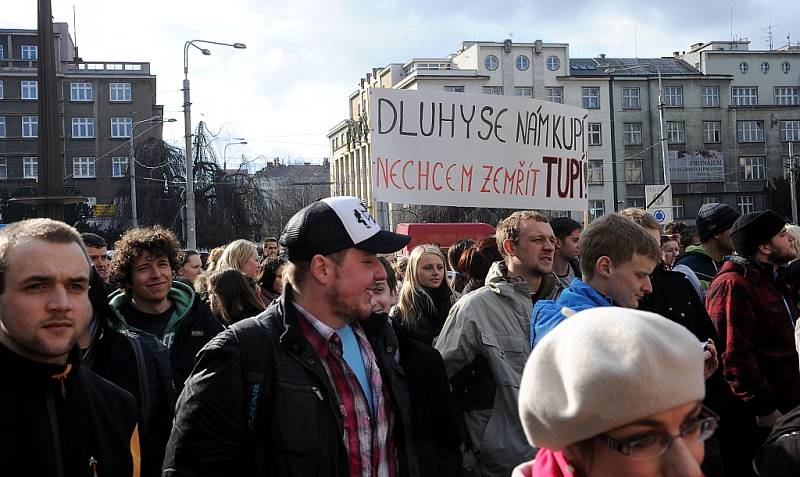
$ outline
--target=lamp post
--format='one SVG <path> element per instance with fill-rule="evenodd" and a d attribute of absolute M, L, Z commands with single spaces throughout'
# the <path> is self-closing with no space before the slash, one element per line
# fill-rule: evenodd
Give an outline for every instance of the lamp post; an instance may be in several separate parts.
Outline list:
<path fill-rule="evenodd" d="M 186 196 L 186 240 L 188 249 L 196 249 L 195 210 L 195 201 L 193 185 L 193 162 L 192 149 L 191 116 L 190 85 L 188 77 L 188 56 L 189 46 L 193 46 L 207 56 L 211 54 L 210 50 L 197 46 L 196 43 L 202 43 L 229 46 L 238 49 L 246 49 L 245 43 L 226 43 L 195 39 L 197 40 L 186 41 L 184 45 L 184 78 L 183 82 L 185 137 L 186 173 L 186 188 L 185 192 Z"/>
<path fill-rule="evenodd" d="M 249 143 L 246 141 L 240 141 L 242 142 L 237 142 L 229 143 L 225 144 L 223 150 L 223 172 L 227 171 L 226 156 L 226 151 L 229 146 L 234 145 L 246 145 Z"/>
<path fill-rule="evenodd" d="M 139 226 L 138 221 L 135 167 L 134 142 L 135 136 L 134 131 L 136 126 L 143 123 L 154 121 L 159 123 L 172 122 L 177 120 L 173 118 L 163 119 L 158 116 L 154 116 L 147 119 L 133 122 L 131 126 L 129 148 L 129 162 L 128 166 L 130 183 L 131 195 L 132 228 L 135 228 Z"/>
<path fill-rule="evenodd" d="M 597 65 L 608 73 L 629 70 L 644 67 L 651 67 L 655 68 L 657 72 L 658 88 L 658 107 L 660 131 L 661 152 L 662 160 L 664 185 L 670 187 L 670 176 L 667 159 L 668 151 L 667 141 L 665 137 L 663 109 L 664 109 L 663 97 L 662 76 L 661 70 L 659 66 L 655 64 L 645 63 L 634 65 L 618 68 L 610 68 L 609 65 Z"/>

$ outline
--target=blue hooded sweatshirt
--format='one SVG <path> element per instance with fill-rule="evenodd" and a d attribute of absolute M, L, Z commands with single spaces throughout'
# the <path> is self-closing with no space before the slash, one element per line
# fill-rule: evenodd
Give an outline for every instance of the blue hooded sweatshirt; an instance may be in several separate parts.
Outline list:
<path fill-rule="evenodd" d="M 591 308 L 613 305 L 611 298 L 602 295 L 582 280 L 576 278 L 571 282 L 570 286 L 563 291 L 557 300 L 539 300 L 534 307 L 530 324 L 531 350 L 550 331 L 567 318 L 560 311 L 565 307 L 577 312 Z"/>

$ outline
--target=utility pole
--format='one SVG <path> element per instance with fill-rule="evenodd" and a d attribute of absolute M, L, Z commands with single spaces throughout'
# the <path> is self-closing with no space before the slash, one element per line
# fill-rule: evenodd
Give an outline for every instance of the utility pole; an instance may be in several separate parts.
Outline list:
<path fill-rule="evenodd" d="M 795 158 L 793 152 L 793 143 L 789 141 L 788 146 L 789 175 L 790 187 L 790 194 L 792 217 L 792 223 L 797 224 L 798 220 L 797 193 L 796 188 L 797 179 L 796 172 L 796 167 Z"/>

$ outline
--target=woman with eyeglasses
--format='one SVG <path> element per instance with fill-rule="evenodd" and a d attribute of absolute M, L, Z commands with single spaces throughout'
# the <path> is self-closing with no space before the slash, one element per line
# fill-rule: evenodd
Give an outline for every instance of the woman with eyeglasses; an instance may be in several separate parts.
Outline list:
<path fill-rule="evenodd" d="M 532 352 L 524 370 L 519 393 L 519 412 L 527 438 L 539 450 L 534 461 L 520 465 L 514 472 L 513 477 L 702 477 L 700 466 L 704 455 L 704 443 L 716 430 L 718 418 L 712 411 L 703 407 L 704 385 L 703 345 L 684 327 L 653 313 L 613 307 L 604 307 L 586 310 L 573 315 L 548 334 Z"/>

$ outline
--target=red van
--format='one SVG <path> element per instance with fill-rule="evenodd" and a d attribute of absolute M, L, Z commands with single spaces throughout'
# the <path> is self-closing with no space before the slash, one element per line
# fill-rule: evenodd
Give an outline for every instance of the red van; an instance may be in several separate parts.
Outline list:
<path fill-rule="evenodd" d="M 411 240 L 407 246 L 398 253 L 408 255 L 415 246 L 423 244 L 434 244 L 445 250 L 451 245 L 457 241 L 465 239 L 478 240 L 495 233 L 495 228 L 488 224 L 482 223 L 399 223 L 396 228 L 396 232 L 412 236 Z"/>

